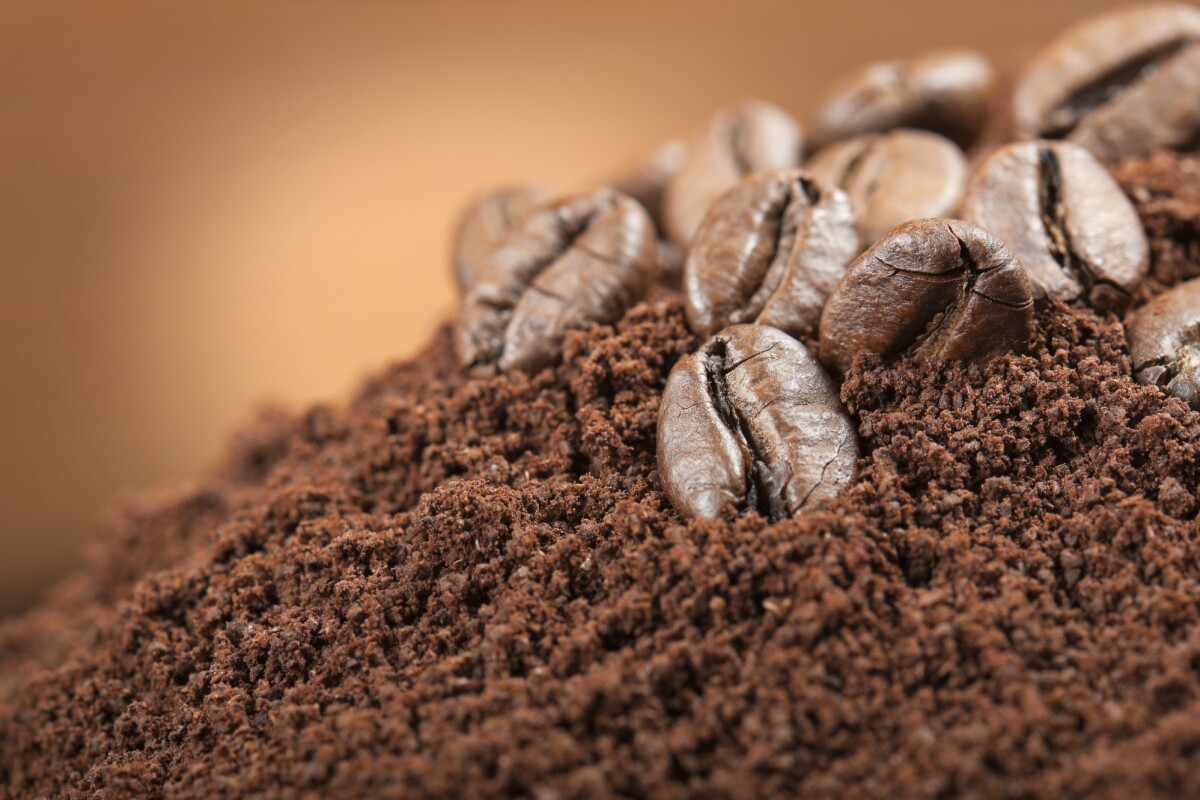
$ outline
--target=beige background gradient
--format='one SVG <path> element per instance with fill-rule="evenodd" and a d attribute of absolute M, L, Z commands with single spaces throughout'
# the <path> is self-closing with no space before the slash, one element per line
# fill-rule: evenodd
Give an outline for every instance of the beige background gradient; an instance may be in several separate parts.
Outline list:
<path fill-rule="evenodd" d="M 346 396 L 365 373 L 413 352 L 454 308 L 447 244 L 456 212 L 471 194 L 495 183 L 528 177 L 566 188 L 585 186 L 668 137 L 688 132 L 715 107 L 749 94 L 773 100 L 803 118 L 825 83 L 857 64 L 947 45 L 973 46 L 993 55 L 1020 53 L 1081 16 L 1117 3 L 1079 0 L 767 2 L 468 0 L 393 3 L 192 5 L 2 2 L 0 35 L 0 613 L 21 607 L 77 562 L 103 504 L 121 490 L 180 482 L 217 457 L 228 432 L 265 400 L 294 406 Z"/>

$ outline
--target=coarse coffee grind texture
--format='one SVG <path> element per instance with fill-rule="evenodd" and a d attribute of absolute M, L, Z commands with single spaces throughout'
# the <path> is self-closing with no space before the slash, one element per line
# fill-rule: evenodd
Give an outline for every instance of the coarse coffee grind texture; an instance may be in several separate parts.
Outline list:
<path fill-rule="evenodd" d="M 39 607 L 0 628 L 0 794 L 7 797 L 610 797 L 1200 797 L 1200 532 L 1197 528 L 1200 416 L 1156 389 L 1132 384 L 1121 322 L 1053 304 L 1040 306 L 1030 354 L 1001 357 L 986 368 L 858 362 L 841 387 L 863 444 L 860 475 L 834 503 L 771 526 L 757 516 L 684 524 L 664 498 L 654 463 L 658 401 L 671 364 L 696 347 L 677 296 L 663 292 L 616 324 L 569 337 L 558 369 L 469 381 L 455 367 L 446 330 L 416 360 L 384 370 L 345 408 L 319 407 L 297 417 L 271 413 L 234 438 L 229 458 L 206 479 L 174 492 L 137 498 L 114 511 L 89 566 Z M 1150 228 L 1158 289 L 1199 273 L 1200 161 L 1161 154 L 1117 169 Z"/>

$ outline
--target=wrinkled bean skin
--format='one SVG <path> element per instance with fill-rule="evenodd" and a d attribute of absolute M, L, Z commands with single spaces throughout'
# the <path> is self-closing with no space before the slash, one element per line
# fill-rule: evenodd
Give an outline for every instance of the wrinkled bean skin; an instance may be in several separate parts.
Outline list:
<path fill-rule="evenodd" d="M 987 118 L 987 107 L 993 79 L 991 66 L 981 54 L 965 50 L 935 51 L 913 59 L 875 63 L 836 82 L 820 106 L 813 124 L 812 137 L 814 147 L 818 148 L 843 139 L 864 134 L 885 132 L 899 128 L 918 128 L 942 134 L 963 147 L 973 142 L 983 128 Z"/>
<path fill-rule="evenodd" d="M 1102 161 L 1115 161 L 1127 156 L 1144 155 L 1158 148 L 1181 148 L 1193 145 L 1200 132 L 1200 25 L 1200 10 L 1181 4 L 1131 5 L 1081 23 L 1063 33 L 1031 61 L 1013 93 L 1014 113 L 1019 132 L 1026 138 L 1064 138 L 1087 149 Z"/>
<path fill-rule="evenodd" d="M 649 213 L 658 229 L 662 230 L 662 212 L 663 198 L 666 188 L 687 161 L 687 143 L 680 138 L 667 142 L 639 161 L 622 171 L 605 184 L 635 200 Z"/>
<path fill-rule="evenodd" d="M 835 384 L 801 343 L 774 328 L 758 325 L 732 326 L 708 340 L 700 350 L 680 360 L 671 372 L 661 401 L 657 439 L 658 462 L 665 492 L 683 517 L 714 519 L 731 508 L 741 513 L 754 509 L 773 521 L 791 516 L 817 502 L 832 498 L 853 478 L 859 449 L 853 422 L 841 404 Z"/>
<path fill-rule="evenodd" d="M 998 239 L 978 227 L 961 220 L 927 219 L 908 222 L 891 231 L 855 261 L 828 301 L 820 322 L 820 361 L 833 372 L 845 374 L 858 354 L 877 354 L 889 359 L 909 354 L 914 360 L 983 361 L 1000 352 L 1025 349 L 1031 334 L 1033 303 L 1030 286 L 1023 269 Z"/>
<path fill-rule="evenodd" d="M 684 268 L 684 291 L 689 325 L 697 333 L 706 337 L 731 324 L 754 322 L 772 326 L 795 336 L 816 323 L 825 301 L 858 251 L 858 238 L 848 197 L 838 189 L 825 189 L 800 170 L 775 170 L 753 173 L 719 198 L 713 205 L 695 237 Z"/>
<path fill-rule="evenodd" d="M 1188 403 L 1193 409 L 1200 410 L 1200 280 L 1190 280 L 1153 299 L 1131 316 L 1126 325 L 1134 378 L 1140 384 L 1157 386 Z"/>
<path fill-rule="evenodd" d="M 746 175 L 764 169 L 793 168 L 799 165 L 802 156 L 803 140 L 798 124 L 781 109 L 762 101 L 750 100 L 730 109 L 721 110 L 689 141 L 687 161 L 667 186 L 663 201 L 664 224 L 669 239 L 683 250 L 687 250 L 695 233 L 712 202 Z"/>
<path fill-rule="evenodd" d="M 465 290 L 475 275 L 478 263 L 497 241 L 518 221 L 532 209 L 553 199 L 556 193 L 546 187 L 535 185 L 520 185 L 503 187 L 487 192 L 476 199 L 461 216 L 454 238 L 454 252 L 453 259 L 455 278 L 460 289 Z"/>
<path fill-rule="evenodd" d="M 957 213 L 967 178 L 967 165 L 962 151 L 950 140 L 926 131 L 902 129 L 888 133 L 858 136 L 832 145 L 820 151 L 806 164 L 806 168 L 819 183 L 842 188 L 847 194 L 854 209 L 862 241 L 868 245 L 902 222 L 918 218 L 949 217 Z"/>
<path fill-rule="evenodd" d="M 618 321 L 629 307 L 643 296 L 653 278 L 656 255 L 656 240 L 653 222 L 638 203 L 610 189 L 605 188 L 550 203 L 529 214 L 488 252 L 466 294 L 455 332 L 455 346 L 462 366 L 479 375 L 515 369 L 534 371 L 554 362 L 567 331 Z"/>
<path fill-rule="evenodd" d="M 980 164 L 970 180 L 962 211 L 963 217 L 998 236 L 1014 254 L 1029 276 L 1036 296 L 1049 296 L 1069 303 L 1081 300 L 1100 310 L 1121 311 L 1129 302 L 1131 293 L 1147 273 L 1150 249 L 1137 211 L 1108 171 L 1086 149 L 1067 142 L 1020 142 L 999 149 Z"/>

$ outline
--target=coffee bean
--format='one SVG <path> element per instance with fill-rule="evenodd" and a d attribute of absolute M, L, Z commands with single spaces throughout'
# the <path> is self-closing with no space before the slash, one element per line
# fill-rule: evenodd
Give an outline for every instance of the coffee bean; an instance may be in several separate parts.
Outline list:
<path fill-rule="evenodd" d="M 613 190 L 604 188 L 544 205 L 526 216 L 485 255 L 467 292 L 456 329 L 455 342 L 461 365 L 479 374 L 518 369 L 533 371 L 553 362 L 568 331 L 617 321 L 645 292 L 653 278 L 656 249 L 653 223 L 639 204 Z"/>
<path fill-rule="evenodd" d="M 467 208 L 460 219 L 454 239 L 453 261 L 455 275 L 459 288 L 465 290 L 474 277 L 479 262 L 497 241 L 520 219 L 532 209 L 552 199 L 555 193 L 548 188 L 536 185 L 522 185 L 498 188 L 481 195 Z"/>
<path fill-rule="evenodd" d="M 969 145 L 982 129 L 987 117 L 987 106 L 992 80 L 992 70 L 985 58 L 972 51 L 948 50 L 933 52 L 917 58 L 877 63 L 846 76 L 834 84 L 820 107 L 813 125 L 813 144 L 818 147 L 856 135 L 889 131 L 898 128 L 919 128 L 943 134 L 963 147 Z"/>
<path fill-rule="evenodd" d="M 735 323 L 759 322 L 796 335 L 817 322 L 825 301 L 859 250 L 851 203 L 841 190 L 823 188 L 800 170 L 768 170 L 749 175 L 715 201 L 696 234 L 685 263 L 683 283 L 689 324 L 696 333 L 706 336 Z"/>
<path fill-rule="evenodd" d="M 752 509 L 772 520 L 789 517 L 816 502 L 834 497 L 853 478 L 858 447 L 853 423 L 841 404 L 836 386 L 802 344 L 777 329 L 760 325 L 738 325 L 726 329 L 709 339 L 699 351 L 679 360 L 670 375 L 661 401 L 657 439 L 658 462 L 666 494 L 684 517 L 716 518 L 729 506 L 741 513 Z"/>
<path fill-rule="evenodd" d="M 887 133 L 859 136 L 828 146 L 807 162 L 806 168 L 819 182 L 846 190 L 854 209 L 863 242 L 869 245 L 895 226 L 911 219 L 952 216 L 957 212 L 967 175 L 966 162 L 962 152 L 953 142 L 930 132 L 902 129 Z"/>
<path fill-rule="evenodd" d="M 1120 311 L 1128 304 L 1131 292 L 1148 270 L 1148 243 L 1137 211 L 1109 173 L 1087 150 L 1068 142 L 1019 142 L 999 149 L 980 164 L 971 178 L 962 211 L 963 217 L 996 235 L 1013 253 L 1027 272 L 1036 296 L 1050 296 L 1066 302 L 1084 301 L 1097 309 Z"/>
<path fill-rule="evenodd" d="M 1200 10 L 1181 4 L 1132 5 L 1082 23 L 1066 31 L 1030 62 L 1014 93 L 1014 112 L 1019 131 L 1028 138 L 1064 138 L 1083 146 L 1105 162 L 1133 155 L 1144 155 L 1159 147 L 1182 148 L 1194 145 L 1200 131 Z"/>
<path fill-rule="evenodd" d="M 651 216 L 657 226 L 661 228 L 663 195 L 669 183 L 686 163 L 687 147 L 685 140 L 675 139 L 664 144 L 642 159 L 620 172 L 605 184 L 639 202 Z"/>
<path fill-rule="evenodd" d="M 1134 377 L 1138 383 L 1157 386 L 1189 403 L 1193 409 L 1200 410 L 1200 280 L 1190 280 L 1153 299 L 1131 316 L 1126 326 Z"/>
<path fill-rule="evenodd" d="M 669 239 L 686 251 L 711 202 L 744 176 L 757 170 L 798 167 L 802 154 L 802 139 L 799 127 L 784 111 L 768 103 L 752 100 L 733 108 L 720 111 L 689 141 L 687 161 L 667 187 L 664 197 L 664 222 Z"/>
<path fill-rule="evenodd" d="M 1031 333 L 1033 304 L 1030 286 L 1023 269 L 999 240 L 979 227 L 961 220 L 926 219 L 910 221 L 892 230 L 856 260 L 829 299 L 820 320 L 820 361 L 833 371 L 845 373 L 858 354 L 878 354 L 890 359 L 907 354 L 915 360 L 983 361 L 996 353 L 1025 348 Z"/>

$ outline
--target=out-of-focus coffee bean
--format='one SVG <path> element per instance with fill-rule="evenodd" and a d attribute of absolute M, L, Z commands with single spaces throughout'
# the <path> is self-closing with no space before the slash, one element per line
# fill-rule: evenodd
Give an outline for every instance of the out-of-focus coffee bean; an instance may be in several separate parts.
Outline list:
<path fill-rule="evenodd" d="M 663 202 L 664 225 L 669 239 L 685 251 L 712 202 L 746 175 L 759 170 L 797 167 L 802 157 L 802 136 L 798 124 L 782 110 L 763 101 L 752 100 L 719 112 L 689 141 L 687 161 L 667 187 Z"/>
<path fill-rule="evenodd" d="M 532 209 L 553 199 L 556 193 L 549 188 L 537 185 L 519 185 L 498 188 L 482 194 L 465 210 L 459 221 L 454 239 L 453 263 L 455 277 L 459 288 L 465 290 L 475 275 L 479 261 L 512 226 Z"/>
<path fill-rule="evenodd" d="M 1200 134 L 1200 10 L 1182 3 L 1127 6 L 1079 24 L 1063 33 L 1030 62 L 1014 93 L 1014 112 L 1020 133 L 1029 138 L 1063 138 L 1080 145 L 1107 162 L 1161 148 L 1191 148 Z"/>
<path fill-rule="evenodd" d="M 889 359 L 908 354 L 915 360 L 983 361 L 997 353 L 1024 349 L 1031 335 L 1033 302 L 1029 281 L 1020 265 L 998 239 L 977 226 L 961 220 L 927 219 L 907 222 L 889 232 L 855 261 L 828 301 L 820 321 L 819 359 L 832 371 L 844 373 L 859 354 L 877 354 Z"/>
<path fill-rule="evenodd" d="M 863 242 L 868 245 L 902 222 L 918 218 L 949 217 L 957 213 L 967 176 L 965 157 L 959 147 L 944 137 L 925 131 L 902 129 L 887 133 L 858 136 L 829 146 L 810 159 L 805 167 L 819 182 L 846 190 L 854 209 Z"/>
<path fill-rule="evenodd" d="M 858 251 L 858 238 L 850 202 L 843 191 L 824 188 L 800 170 L 770 170 L 750 174 L 714 202 L 693 240 L 684 268 L 684 288 L 688 321 L 693 330 L 704 336 L 736 323 L 758 322 L 796 335 L 816 323 L 827 298 Z"/>
<path fill-rule="evenodd" d="M 663 197 L 667 186 L 687 161 L 687 146 L 685 140 L 677 139 L 665 143 L 649 155 L 620 172 L 607 182 L 609 186 L 639 202 L 651 216 L 658 228 L 662 230 L 662 213 Z"/>
<path fill-rule="evenodd" d="M 846 76 L 835 83 L 820 106 L 813 125 L 812 138 L 814 147 L 822 147 L 835 141 L 863 134 L 883 132 L 898 128 L 918 128 L 942 134 L 964 147 L 974 140 L 986 123 L 988 98 L 992 82 L 992 70 L 987 60 L 977 52 L 962 50 L 934 51 L 916 58 L 876 63 Z"/>
<path fill-rule="evenodd" d="M 641 205 L 611 189 L 604 188 L 550 203 L 528 214 L 484 256 L 464 299 L 455 334 L 456 349 L 462 366 L 479 374 L 516 369 L 532 371 L 554 362 L 567 331 L 618 321 L 632 304 L 642 297 L 652 280 L 656 256 L 656 238 L 653 223 Z"/>
<path fill-rule="evenodd" d="M 753 509 L 772 521 L 788 517 L 819 501 L 831 498 L 853 478 L 859 448 L 853 423 L 840 401 L 837 387 L 800 342 L 769 326 L 738 324 L 711 337 L 699 351 L 679 360 L 670 375 L 661 401 L 657 439 L 658 463 L 666 494 L 684 517 L 716 518 L 730 507 L 741 513 Z"/>
<path fill-rule="evenodd" d="M 999 237 L 1026 270 L 1037 296 L 1050 296 L 1066 302 L 1083 301 L 1100 310 L 1122 310 L 1129 302 L 1131 292 L 1147 273 L 1149 253 L 1147 240 L 1137 211 L 1107 170 L 1086 150 L 1072 143 L 1042 141 L 1011 144 L 998 150 L 982 162 L 971 177 L 962 210 L 963 217 Z"/>
<path fill-rule="evenodd" d="M 1184 400 L 1194 409 L 1200 410 L 1200 279 L 1185 282 L 1152 300 L 1131 316 L 1126 326 L 1134 377 L 1141 384 L 1158 386 L 1167 392 Z"/>

